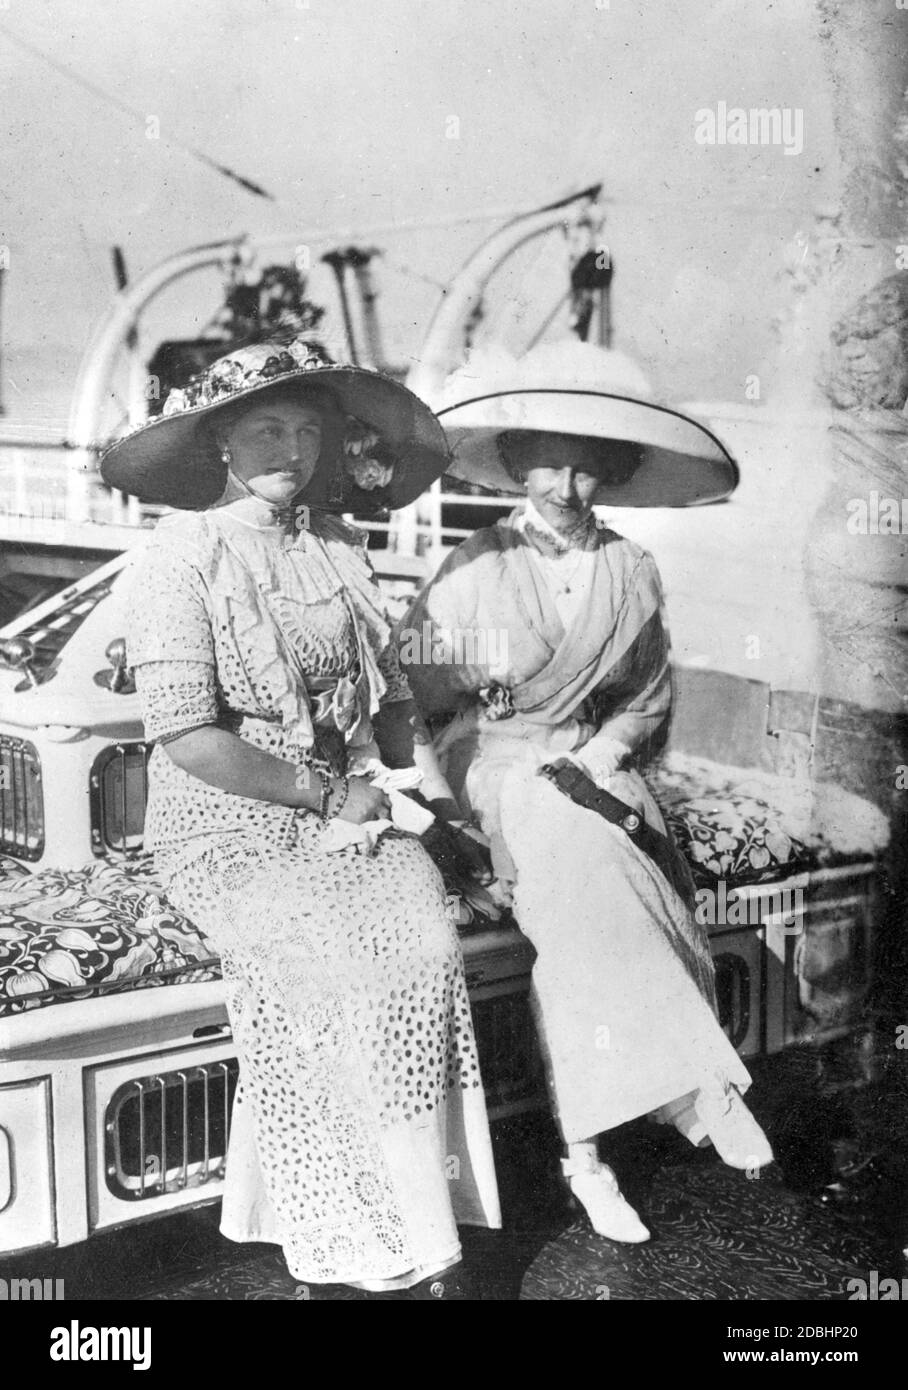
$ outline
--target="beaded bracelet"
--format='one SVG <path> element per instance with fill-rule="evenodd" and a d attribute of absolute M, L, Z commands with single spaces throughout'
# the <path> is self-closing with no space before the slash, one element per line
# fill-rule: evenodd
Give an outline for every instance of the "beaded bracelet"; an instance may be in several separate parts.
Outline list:
<path fill-rule="evenodd" d="M 331 812 L 332 817 L 338 816 L 343 808 L 349 795 L 349 779 L 345 774 L 342 778 L 342 788 L 339 800 L 333 808 Z"/>
<path fill-rule="evenodd" d="M 330 779 L 327 773 L 320 773 L 321 785 L 318 814 L 321 821 L 326 822 L 328 818 L 328 806 L 332 791 Z"/>

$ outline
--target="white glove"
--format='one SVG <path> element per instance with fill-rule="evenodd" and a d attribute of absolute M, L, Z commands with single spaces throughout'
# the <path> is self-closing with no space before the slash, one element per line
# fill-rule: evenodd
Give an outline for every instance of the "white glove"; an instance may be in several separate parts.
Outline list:
<path fill-rule="evenodd" d="M 411 790 L 419 785 L 423 778 L 422 772 L 414 766 L 397 769 L 389 769 L 376 757 L 354 753 L 349 761 L 347 772 L 349 776 L 365 776 L 374 785 L 387 792 Z"/>
<path fill-rule="evenodd" d="M 348 776 L 366 776 L 372 784 L 387 792 L 392 816 L 355 824 L 333 818 L 326 827 L 320 845 L 327 852 L 337 852 L 353 845 L 366 854 L 371 854 L 381 834 L 393 825 L 399 829 L 412 834 L 422 834 L 435 820 L 434 815 L 411 798 L 403 795 L 403 791 L 417 787 L 422 780 L 423 773 L 416 768 L 389 769 L 375 757 L 354 754 L 350 760 Z"/>
<path fill-rule="evenodd" d="M 623 761 L 630 756 L 631 749 L 620 741 L 606 736 L 596 735 L 578 751 L 568 755 L 571 761 L 598 783 L 607 779 L 618 771 Z"/>

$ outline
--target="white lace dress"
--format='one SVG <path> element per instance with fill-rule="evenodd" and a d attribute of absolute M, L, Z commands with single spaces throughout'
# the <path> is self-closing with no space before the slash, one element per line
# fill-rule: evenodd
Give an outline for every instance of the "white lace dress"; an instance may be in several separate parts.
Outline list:
<path fill-rule="evenodd" d="M 179 770 L 160 743 L 152 754 L 146 833 L 174 905 L 204 930 L 221 956 L 240 1070 L 228 1159 L 222 1229 L 232 1239 L 279 1241 L 292 1275 L 307 1282 L 413 1282 L 456 1261 L 460 1252 L 456 1223 L 500 1225 L 492 1152 L 459 945 L 439 873 L 417 840 L 394 834 L 383 835 L 372 857 L 350 849 L 326 854 L 317 815 L 228 793 Z M 274 527 L 255 527 L 226 509 L 165 519 L 136 565 L 128 640 L 149 739 L 163 739 L 217 721 L 261 748 L 298 764 L 313 753 L 313 738 L 367 749 L 371 741 L 370 706 L 410 695 L 389 648 L 389 632 L 358 533 L 336 521 L 293 539 Z"/>

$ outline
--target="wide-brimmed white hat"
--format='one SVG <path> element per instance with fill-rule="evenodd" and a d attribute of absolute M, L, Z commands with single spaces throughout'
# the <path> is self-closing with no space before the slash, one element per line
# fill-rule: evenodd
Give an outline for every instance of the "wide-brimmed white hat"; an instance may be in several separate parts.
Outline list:
<path fill-rule="evenodd" d="M 274 341 L 247 346 L 224 355 L 188 384 L 167 394 L 162 415 L 113 443 L 102 456 L 100 470 L 107 484 L 147 501 L 184 509 L 204 509 L 220 499 L 227 481 L 227 469 L 209 427 L 219 412 L 248 400 L 252 404 L 268 392 L 321 393 L 333 405 L 334 428 L 325 431 L 316 472 L 300 496 L 335 511 L 365 512 L 409 505 L 445 470 L 450 458 L 444 432 L 428 406 L 400 383 L 378 372 L 332 362 L 319 345 L 299 337 L 286 343 Z"/>
<path fill-rule="evenodd" d="M 736 463 L 721 441 L 705 425 L 652 399 L 650 386 L 640 368 L 625 354 L 572 340 L 538 346 L 520 359 L 498 349 L 478 351 L 447 380 L 435 407 L 451 446 L 452 461 L 447 471 L 456 478 L 502 493 L 521 493 L 522 487 L 505 468 L 497 438 L 507 431 L 529 431 L 623 441 L 639 446 L 640 464 L 625 482 L 601 484 L 594 501 L 611 506 L 680 507 L 721 501 L 728 497 L 740 481 Z"/>

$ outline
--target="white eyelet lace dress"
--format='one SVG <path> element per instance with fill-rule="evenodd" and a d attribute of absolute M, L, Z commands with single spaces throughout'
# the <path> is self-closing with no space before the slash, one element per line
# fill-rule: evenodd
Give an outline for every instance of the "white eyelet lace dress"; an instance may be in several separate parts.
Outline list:
<path fill-rule="evenodd" d="M 180 770 L 160 744 L 152 753 L 146 833 L 172 902 L 204 931 L 221 957 L 240 1070 L 227 1165 L 222 1230 L 233 1239 L 280 1242 L 292 1276 L 312 1283 L 411 1283 L 456 1261 L 460 1252 L 456 1223 L 500 1226 L 493 1160 L 460 949 L 439 873 L 417 839 L 384 834 L 371 857 L 351 849 L 326 853 L 318 816 L 222 791 Z M 216 722 L 261 748 L 298 765 L 321 734 L 354 748 L 371 746 L 370 704 L 411 697 L 390 646 L 390 634 L 358 533 L 334 519 L 294 538 L 221 510 L 165 518 L 136 565 L 128 640 L 149 739 L 165 739 Z"/>

